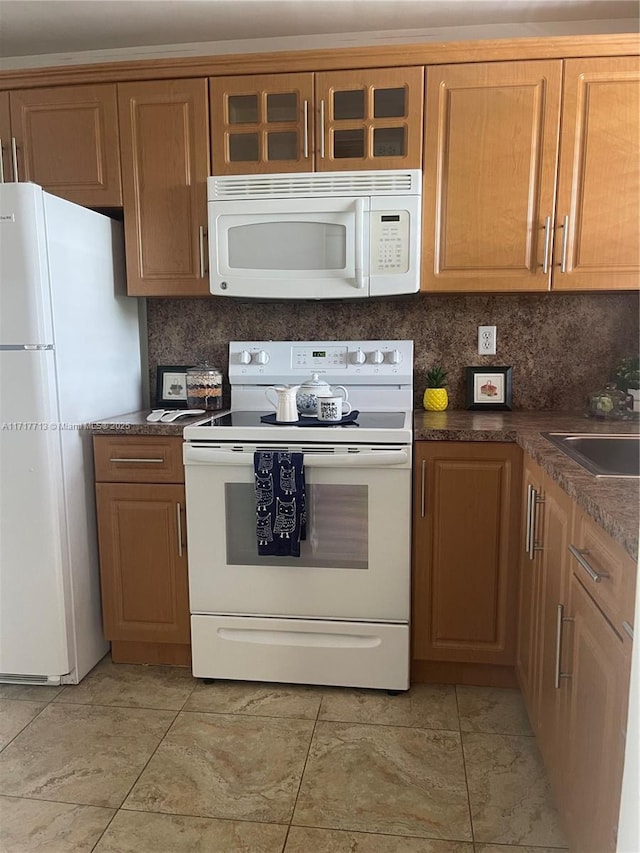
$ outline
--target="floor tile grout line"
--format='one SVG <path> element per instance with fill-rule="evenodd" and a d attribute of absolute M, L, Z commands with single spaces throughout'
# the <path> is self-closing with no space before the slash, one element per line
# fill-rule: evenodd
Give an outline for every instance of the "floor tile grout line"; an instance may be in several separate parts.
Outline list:
<path fill-rule="evenodd" d="M 144 772 L 169 733 L 175 724 L 178 717 L 181 712 L 180 711 L 176 711 L 173 719 L 165 732 L 160 739 L 157 745 L 152 751 L 144 765 L 127 791 L 124 796 L 117 809 L 120 810 L 128 797 Z"/>
<path fill-rule="evenodd" d="M 42 709 L 18 731 L 0 750 L 0 755 L 21 735 L 25 732 L 27 728 L 28 728 L 38 719 L 48 706 L 49 703 L 46 703 Z"/>
<path fill-rule="evenodd" d="M 285 841 L 285 848 L 287 842 L 290 830 L 299 798 L 312 746 L 319 720 L 318 718 L 320 711 L 321 702 L 320 702 L 309 741 L 309 744 L 300 776 L 298 787 L 291 811 L 291 816 L 288 822 L 288 826 Z"/>
<path fill-rule="evenodd" d="M 456 683 L 455 688 L 456 705 L 458 716 L 461 754 L 465 781 L 465 786 L 467 793 L 467 801 L 469 817 L 469 821 L 471 832 L 471 841 L 475 850 L 475 831 L 474 827 L 468 776 L 467 771 L 467 767 L 464 750 L 463 734 L 460 715 L 460 707 L 458 693 L 458 686 Z"/>

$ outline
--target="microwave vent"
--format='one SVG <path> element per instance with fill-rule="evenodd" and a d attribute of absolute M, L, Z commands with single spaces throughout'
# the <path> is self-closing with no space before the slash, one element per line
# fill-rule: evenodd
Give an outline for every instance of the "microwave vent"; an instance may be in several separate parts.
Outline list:
<path fill-rule="evenodd" d="M 270 198 L 296 198 L 399 195 L 421 195 L 421 170 L 381 170 L 379 171 L 269 174 L 259 175 L 208 177 L 208 197 L 210 201 Z"/>

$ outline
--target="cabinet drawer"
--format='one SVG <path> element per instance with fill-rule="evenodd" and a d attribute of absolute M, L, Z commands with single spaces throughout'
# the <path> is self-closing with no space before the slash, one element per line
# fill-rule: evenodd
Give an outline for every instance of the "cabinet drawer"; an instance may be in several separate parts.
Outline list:
<path fill-rule="evenodd" d="M 633 624 L 636 575 L 636 566 L 628 554 L 618 544 L 581 510 L 577 510 L 570 549 L 572 571 L 580 580 L 592 598 L 620 634 L 627 636 L 630 628 Z"/>
<path fill-rule="evenodd" d="M 95 478 L 97 482 L 121 482 L 184 483 L 184 470 L 182 458 L 182 437 L 160 437 L 146 436 L 126 437 L 94 436 Z"/>

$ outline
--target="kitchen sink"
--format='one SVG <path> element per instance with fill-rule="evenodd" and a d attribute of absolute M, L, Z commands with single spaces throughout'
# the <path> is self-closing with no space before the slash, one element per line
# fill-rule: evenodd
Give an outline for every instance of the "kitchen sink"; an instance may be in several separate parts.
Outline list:
<path fill-rule="evenodd" d="M 578 464 L 597 477 L 611 477 L 640 478 L 640 436 L 627 434 L 585 434 L 545 432 L 541 434 Z"/>

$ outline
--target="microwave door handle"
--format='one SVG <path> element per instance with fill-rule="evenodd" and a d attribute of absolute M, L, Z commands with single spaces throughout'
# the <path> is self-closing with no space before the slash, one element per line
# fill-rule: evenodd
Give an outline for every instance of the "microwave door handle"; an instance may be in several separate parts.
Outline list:
<path fill-rule="evenodd" d="M 355 267 L 355 276 L 356 288 L 361 289 L 364 287 L 364 226 L 365 204 L 364 199 L 360 198 L 355 200 L 355 228 L 356 232 L 355 249 L 355 257 L 354 261 Z"/>

